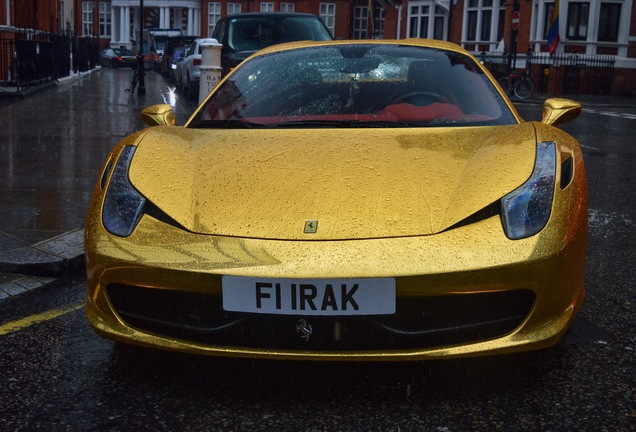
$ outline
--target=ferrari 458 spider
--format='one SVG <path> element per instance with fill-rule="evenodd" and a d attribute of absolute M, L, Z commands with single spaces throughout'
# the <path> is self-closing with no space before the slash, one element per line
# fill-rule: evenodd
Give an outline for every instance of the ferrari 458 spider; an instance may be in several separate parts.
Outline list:
<path fill-rule="evenodd" d="M 170 105 L 155 105 L 141 113 L 151 126 L 122 140 L 107 157 L 91 203 L 85 231 L 88 283 L 86 314 L 97 334 L 119 342 L 199 354 L 287 359 L 340 360 L 411 360 L 513 352 L 551 346 L 563 336 L 583 302 L 587 217 L 586 175 L 578 141 L 555 126 L 578 116 L 582 106 L 566 99 L 547 99 L 542 121 L 525 122 L 485 68 L 468 51 L 447 42 L 419 40 L 303 42 L 272 46 L 256 53 L 223 79 L 183 126 L 176 126 Z"/>

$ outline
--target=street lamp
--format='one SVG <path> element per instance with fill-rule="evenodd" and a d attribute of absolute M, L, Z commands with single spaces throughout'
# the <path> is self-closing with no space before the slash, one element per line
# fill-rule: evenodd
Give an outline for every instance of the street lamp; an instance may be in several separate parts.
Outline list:
<path fill-rule="evenodd" d="M 143 0 L 140 0 L 139 12 L 139 25 L 140 29 L 139 32 L 140 36 L 139 39 L 138 68 L 138 95 L 141 96 L 146 94 L 145 81 L 145 74 L 144 59 L 143 46 L 144 12 L 144 7 Z"/>

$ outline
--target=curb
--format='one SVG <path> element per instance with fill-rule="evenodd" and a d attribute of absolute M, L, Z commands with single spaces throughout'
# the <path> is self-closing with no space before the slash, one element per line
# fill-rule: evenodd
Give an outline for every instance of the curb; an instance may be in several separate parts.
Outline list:
<path fill-rule="evenodd" d="M 83 245 L 84 229 L 77 229 L 30 246 L 26 246 L 0 253 L 0 273 L 8 273 L 33 276 L 48 277 L 56 277 L 67 276 L 82 269 L 84 264 L 84 250 Z"/>

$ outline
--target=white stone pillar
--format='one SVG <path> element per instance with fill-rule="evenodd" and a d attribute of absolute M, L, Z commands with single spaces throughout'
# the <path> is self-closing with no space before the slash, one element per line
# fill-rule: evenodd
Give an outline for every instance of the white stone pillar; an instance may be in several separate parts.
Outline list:
<path fill-rule="evenodd" d="M 210 38 L 202 41 L 201 46 L 202 55 L 200 68 L 199 95 L 198 102 L 200 104 L 221 80 L 221 74 L 222 70 L 221 65 L 221 52 L 222 46 L 216 39 Z"/>
<path fill-rule="evenodd" d="M 123 8 L 124 10 L 124 20 L 123 24 L 124 36 L 123 42 L 130 48 L 132 48 L 131 43 L 131 33 L 130 35 L 131 17 L 130 8 L 131 7 L 127 6 Z"/>
<path fill-rule="evenodd" d="M 119 7 L 119 14 L 120 18 L 119 19 L 120 23 L 119 30 L 119 42 L 122 43 L 126 42 L 126 29 L 128 24 L 128 20 L 126 18 L 125 14 L 127 11 L 127 7 Z"/>
<path fill-rule="evenodd" d="M 192 8 L 188 8 L 188 16 L 187 31 L 187 35 L 191 35 L 190 36 L 195 34 L 193 26 L 194 22 L 194 19 L 193 14 L 194 10 Z"/>

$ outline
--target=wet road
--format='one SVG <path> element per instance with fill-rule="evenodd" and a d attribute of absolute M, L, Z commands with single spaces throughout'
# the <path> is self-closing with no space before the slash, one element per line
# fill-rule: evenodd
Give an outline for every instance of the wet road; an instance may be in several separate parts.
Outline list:
<path fill-rule="evenodd" d="M 26 97 L 9 104 L 5 101 L 0 107 L 0 166 L 6 169 L 0 170 L 0 221 L 11 221 L 0 226 L 1 233 L 28 244 L 35 243 L 83 226 L 91 194 L 105 157 L 110 149 L 123 137 L 144 127 L 138 112 L 145 106 L 158 103 L 173 104 L 179 124 L 183 124 L 194 107 L 193 103 L 180 99 L 158 74 L 150 73 L 146 75 L 147 96 L 143 97 L 126 93 L 132 73 L 129 69 L 105 69 L 38 94 Z M 0 249 L 6 238 L 0 234 Z"/>
<path fill-rule="evenodd" d="M 589 186 L 590 208 L 590 233 L 586 279 L 587 299 L 574 326 L 563 342 L 551 349 L 518 355 L 408 364 L 396 363 L 383 364 L 275 362 L 217 359 L 122 347 L 98 338 L 88 326 L 81 308 L 85 286 L 83 277 L 60 280 L 45 290 L 27 293 L 0 303 L 0 429 L 10 431 L 246 431 L 491 431 L 636 431 L 636 395 L 635 262 L 636 180 L 633 175 L 636 151 L 631 134 L 636 124 L 636 110 L 600 109 L 586 110 L 578 120 L 563 127 L 583 143 Z M 96 153 L 105 152 L 113 140 L 96 132 L 91 144 Z M 540 107 L 524 105 L 520 109 L 525 118 L 539 118 Z M 85 155 L 78 160 L 102 165 Z M 86 167 L 87 182 L 96 176 Z M 122 132 L 137 125 L 122 124 Z"/>

